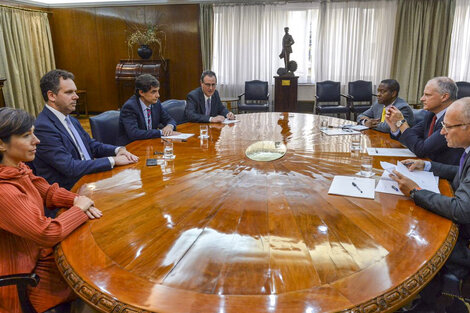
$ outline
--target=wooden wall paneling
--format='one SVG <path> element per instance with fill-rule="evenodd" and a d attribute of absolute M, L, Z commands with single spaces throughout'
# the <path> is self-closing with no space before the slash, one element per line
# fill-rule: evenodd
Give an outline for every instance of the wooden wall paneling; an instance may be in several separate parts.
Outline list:
<path fill-rule="evenodd" d="M 88 104 L 90 112 L 99 112 L 119 108 L 117 86 L 114 79 L 115 67 L 119 60 L 131 57 L 137 57 L 136 48 L 129 54 L 126 41 L 129 27 L 133 23 L 153 22 L 156 15 L 160 16 L 159 23 L 164 25 L 167 38 L 165 57 L 170 60 L 169 72 L 171 93 L 169 98 L 185 99 L 188 92 L 197 87 L 202 66 L 198 25 L 199 15 L 199 6 L 192 5 L 162 5 L 60 9 L 52 9 L 53 14 L 50 20 L 57 66 L 75 73 L 77 88 L 87 90 Z"/>

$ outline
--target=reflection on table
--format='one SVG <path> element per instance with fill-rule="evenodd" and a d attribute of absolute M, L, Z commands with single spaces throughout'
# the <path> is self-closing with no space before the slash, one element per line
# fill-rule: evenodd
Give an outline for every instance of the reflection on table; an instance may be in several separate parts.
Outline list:
<path fill-rule="evenodd" d="M 406 197 L 377 193 L 374 200 L 327 195 L 328 188 L 335 175 L 352 175 L 360 171 L 361 159 L 367 147 L 400 147 L 399 143 L 390 139 L 389 135 L 367 130 L 362 137 L 362 152 L 350 154 L 350 136 L 327 136 L 319 132 L 319 120 L 326 118 L 309 114 L 281 113 L 259 113 L 236 116 L 242 121 L 229 125 L 210 125 L 208 141 L 198 139 L 199 124 L 182 124 L 177 130 L 197 134 L 186 141 L 174 141 L 175 159 L 159 166 L 145 167 L 146 159 L 155 157 L 155 152 L 164 149 L 161 139 L 138 141 L 128 145 L 128 149 L 140 157 L 139 163 L 82 178 L 77 185 L 81 193 L 92 197 L 104 214 L 101 219 L 88 222 L 64 241 L 56 251 L 59 267 L 69 283 L 83 299 L 104 312 L 290 312 L 391 312 L 404 304 L 426 284 L 445 262 L 456 240 L 457 228 L 451 222 L 416 206 Z M 245 157 L 245 150 L 252 142 L 267 140 L 284 143 L 288 150 L 282 158 L 269 162 L 258 162 Z M 382 159 L 393 163 L 401 158 L 374 157 L 373 164 L 376 180 L 381 174 L 379 163 Z M 441 193 L 451 195 L 451 189 L 447 182 L 440 181 Z M 347 121 L 328 117 L 330 125 L 339 125 Z"/>

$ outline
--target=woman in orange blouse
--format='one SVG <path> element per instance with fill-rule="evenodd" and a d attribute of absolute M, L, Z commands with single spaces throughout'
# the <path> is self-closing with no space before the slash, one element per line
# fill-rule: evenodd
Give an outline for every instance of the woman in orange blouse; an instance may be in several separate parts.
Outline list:
<path fill-rule="evenodd" d="M 39 141 L 33 132 L 33 126 L 34 118 L 24 111 L 10 108 L 0 108 L 0 271 L 0 275 L 35 272 L 41 279 L 37 287 L 31 289 L 29 295 L 31 302 L 38 312 L 43 312 L 59 304 L 70 300 L 75 297 L 71 289 L 62 278 L 55 264 L 52 247 L 68 236 L 75 229 L 89 219 L 98 218 L 103 214 L 94 205 L 92 200 L 87 197 L 78 195 L 61 188 L 57 184 L 49 185 L 46 180 L 33 174 L 30 168 L 23 163 L 34 160 L 37 145 Z M 21 313 L 15 286 L 0 287 L 0 312 Z M 51 209 L 58 208 L 70 208 L 53 220 L 44 216 L 44 206 Z"/>

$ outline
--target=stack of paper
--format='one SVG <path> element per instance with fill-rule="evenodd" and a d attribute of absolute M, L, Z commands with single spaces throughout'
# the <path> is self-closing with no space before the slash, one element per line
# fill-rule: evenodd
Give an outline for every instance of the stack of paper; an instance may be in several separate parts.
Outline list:
<path fill-rule="evenodd" d="M 403 195 L 403 194 L 398 188 L 398 183 L 391 179 L 389 174 L 395 170 L 405 176 L 414 181 L 420 188 L 432 191 L 433 192 L 440 193 L 438 185 L 439 181 L 439 177 L 434 176 L 432 172 L 422 171 L 409 171 L 407 167 L 398 161 L 396 166 L 390 163 L 386 162 L 380 162 L 381 166 L 385 170 L 380 180 L 379 181 L 375 190 L 379 192 Z"/>
<path fill-rule="evenodd" d="M 375 148 L 371 147 L 373 148 L 367 148 L 367 151 L 369 155 L 376 156 L 388 156 L 407 157 L 416 157 L 416 155 L 408 149 L 404 148 Z"/>
<path fill-rule="evenodd" d="M 166 136 L 162 136 L 163 139 L 180 139 L 184 140 L 189 138 L 195 134 L 189 133 L 181 133 L 177 135 Z"/>
<path fill-rule="evenodd" d="M 226 119 L 221 123 L 224 124 L 230 124 L 240 122 L 240 120 L 236 120 L 236 119 L 234 120 Z"/>
<path fill-rule="evenodd" d="M 328 192 L 330 194 L 342 195 L 347 196 L 365 198 L 374 199 L 375 195 L 374 191 L 375 183 L 375 179 L 355 177 L 345 176 L 335 176 Z"/>
<path fill-rule="evenodd" d="M 332 128 L 330 129 L 322 130 L 320 131 L 324 133 L 327 135 L 360 135 L 360 132 L 353 130 L 349 128 Z"/>

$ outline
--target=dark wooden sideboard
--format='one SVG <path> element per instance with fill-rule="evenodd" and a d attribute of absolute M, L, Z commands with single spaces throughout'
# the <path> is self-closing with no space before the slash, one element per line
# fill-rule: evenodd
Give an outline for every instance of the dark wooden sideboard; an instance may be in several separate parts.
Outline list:
<path fill-rule="evenodd" d="M 146 74 L 151 74 L 159 80 L 160 84 L 160 100 L 163 101 L 170 99 L 169 68 L 169 60 L 165 60 L 165 64 L 160 60 L 127 59 L 125 60 L 121 60 L 116 66 L 115 78 L 118 88 L 118 107 L 120 108 L 128 98 L 134 94 L 135 80 L 139 75 Z"/>

